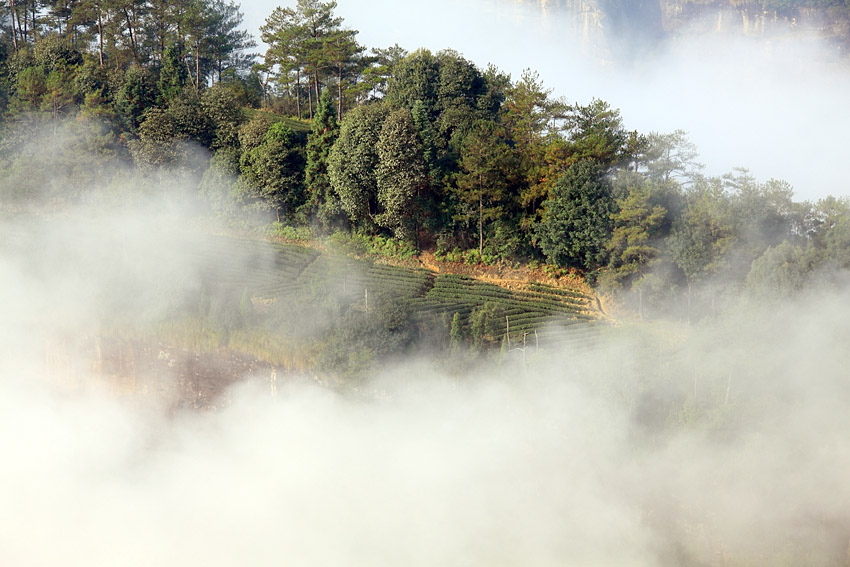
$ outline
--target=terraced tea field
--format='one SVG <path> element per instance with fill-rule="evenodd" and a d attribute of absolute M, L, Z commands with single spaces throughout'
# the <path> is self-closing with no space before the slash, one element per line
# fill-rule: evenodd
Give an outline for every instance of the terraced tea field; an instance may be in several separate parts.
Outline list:
<path fill-rule="evenodd" d="M 394 301 L 407 302 L 419 325 L 430 325 L 452 319 L 456 313 L 464 330 L 469 335 L 472 314 L 485 308 L 491 315 L 485 334 L 494 342 L 501 340 L 509 333 L 512 344 L 532 340 L 543 345 L 569 343 L 575 346 L 592 343 L 600 330 L 605 327 L 593 296 L 579 291 L 533 282 L 511 289 L 463 275 L 438 273 L 429 270 L 381 264 L 326 252 L 303 246 L 217 237 L 208 245 L 205 275 L 211 285 L 235 286 L 243 289 L 255 303 L 284 303 L 288 301 L 315 301 L 331 296 L 343 309 L 368 309 L 369 301 L 383 294 L 392 294 Z"/>

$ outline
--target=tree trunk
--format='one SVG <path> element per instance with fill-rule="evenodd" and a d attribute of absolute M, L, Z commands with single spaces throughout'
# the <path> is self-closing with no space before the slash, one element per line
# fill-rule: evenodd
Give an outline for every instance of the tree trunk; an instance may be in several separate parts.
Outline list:
<path fill-rule="evenodd" d="M 314 77 L 315 99 L 316 104 L 318 107 L 320 94 L 319 88 L 318 77 L 318 68 L 314 73 Z M 310 114 L 310 119 L 313 120 L 313 109 L 311 103 Z"/>
<path fill-rule="evenodd" d="M 37 7 L 35 2 L 33 2 L 32 6 L 31 21 L 32 39 L 33 47 L 36 43 L 37 39 L 36 31 L 37 31 L 36 25 L 37 17 Z"/>
<path fill-rule="evenodd" d="M 25 5 L 22 10 L 23 12 L 23 24 L 20 20 L 22 14 L 18 13 L 18 24 L 21 37 L 22 41 L 25 43 L 29 40 L 29 14 Z"/>
<path fill-rule="evenodd" d="M 308 76 L 308 87 L 307 91 L 308 95 L 308 101 L 309 119 L 312 120 L 313 118 L 313 114 L 312 85 L 310 85 L 310 80 Z"/>
<path fill-rule="evenodd" d="M 338 66 L 338 112 L 337 116 L 341 121 L 342 113 L 342 65 L 341 62 Z"/>
<path fill-rule="evenodd" d="M 479 261 L 483 255 L 483 191 L 479 184 L 479 221 L 478 225 L 479 231 Z"/>
<path fill-rule="evenodd" d="M 103 25 L 102 13 L 99 9 L 98 14 L 98 28 L 99 44 L 98 48 L 99 52 L 99 63 L 101 67 L 104 65 L 104 58 Z"/>
<path fill-rule="evenodd" d="M 190 62 L 188 58 L 184 58 L 184 63 L 186 67 L 187 72 L 187 76 L 191 79 L 192 79 L 192 69 L 190 65 Z M 194 78 L 193 81 L 194 83 Z"/>
<path fill-rule="evenodd" d="M 13 42 L 14 51 L 17 52 L 18 50 L 18 32 L 16 26 L 16 7 L 15 0 L 9 0 L 12 30 Z"/>
<path fill-rule="evenodd" d="M 195 47 L 196 47 L 195 66 L 195 71 L 196 79 L 195 83 L 196 92 L 200 91 L 199 90 L 200 80 L 200 39 L 197 39 Z"/>
<path fill-rule="evenodd" d="M 131 47 L 133 54 L 134 60 L 139 61 L 135 31 L 135 27 L 131 16 L 128 10 L 125 7 L 123 10 L 125 17 L 127 23 Z"/>
<path fill-rule="evenodd" d="M 296 68 L 296 82 L 295 89 L 296 99 L 296 103 L 298 119 L 301 120 L 302 116 L 300 96 L 300 66 Z"/>

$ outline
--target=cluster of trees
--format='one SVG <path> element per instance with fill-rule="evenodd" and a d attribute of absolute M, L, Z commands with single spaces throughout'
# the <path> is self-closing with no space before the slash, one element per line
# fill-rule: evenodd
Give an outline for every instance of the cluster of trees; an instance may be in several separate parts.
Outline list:
<path fill-rule="evenodd" d="M 59 37 L 67 40 L 70 46 L 82 52 L 90 52 L 99 64 L 115 69 L 125 68 L 131 64 L 159 66 L 165 60 L 167 48 L 177 48 L 179 60 L 197 88 L 214 75 L 220 80 L 225 74 L 248 68 L 253 58 L 243 52 L 255 46 L 248 33 L 240 28 L 242 17 L 237 4 L 223 0 L 191 0 L 180 2 L 168 2 L 164 0 L 9 0 L 3 18 L 3 41 L 5 50 L 17 54 L 37 45 L 42 39 Z"/>
<path fill-rule="evenodd" d="M 793 202 L 791 187 L 779 181 L 757 182 L 744 169 L 719 178 L 702 176 L 695 149 L 682 132 L 643 134 L 627 130 L 618 111 L 599 99 L 576 105 L 554 97 L 532 70 L 515 80 L 491 66 L 482 70 L 455 51 L 406 51 L 398 46 L 367 51 L 334 13 L 335 1 L 298 0 L 294 8 L 276 8 L 261 30 L 269 48 L 261 62 L 244 53 L 253 43 L 238 27 L 242 19 L 237 5 L 221 0 L 197 1 L 175 5 L 139 0 L 104 0 L 72 2 L 10 2 L 2 44 L 4 129 L 0 144 L 2 165 L 17 181 L 4 197 L 26 198 L 47 190 L 56 191 L 37 162 L 32 128 L 11 128 L 19 124 L 73 125 L 69 155 L 55 155 L 51 169 L 65 168 L 78 185 L 103 173 L 96 158 L 80 165 L 79 153 L 131 158 L 140 169 L 154 173 L 181 168 L 196 173 L 200 189 L 218 211 L 238 215 L 257 208 L 271 210 L 282 224 L 327 234 L 339 230 L 386 237 L 467 261 L 540 262 L 584 271 L 603 286 L 633 294 L 641 309 L 702 301 L 713 305 L 728 289 L 772 289 L 791 293 L 829 265 L 847 267 L 843 246 L 850 235 L 850 204 L 832 198 L 814 204 Z"/>

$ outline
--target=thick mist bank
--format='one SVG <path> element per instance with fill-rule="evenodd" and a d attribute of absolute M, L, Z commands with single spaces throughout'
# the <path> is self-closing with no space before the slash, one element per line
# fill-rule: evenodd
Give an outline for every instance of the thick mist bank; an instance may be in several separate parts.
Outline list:
<path fill-rule="evenodd" d="M 105 389 L 86 358 L 70 361 L 75 380 L 51 373 L 44 346 L 97 335 L 105 315 L 131 326 L 167 315 L 186 291 L 194 293 L 201 278 L 196 235 L 176 230 L 174 222 L 139 208 L 125 214 L 68 216 L 18 226 L 4 217 L 0 285 L 7 306 L 0 334 L 0 438 L 8 465 L 0 470 L 0 560 L 9 564 L 150 565 L 210 564 L 389 565 L 479 564 L 594 565 L 845 565 L 850 529 L 850 496 L 845 478 L 850 461 L 846 340 L 850 335 L 847 291 L 820 292 L 767 306 L 743 305 L 718 318 L 683 327 L 659 322 L 618 327 L 588 351 L 543 352 L 523 360 L 517 353 L 457 375 L 432 357 L 395 362 L 352 389 L 334 391 L 302 380 L 280 379 L 274 397 L 265 371 L 229 391 L 228 404 L 214 412 L 165 412 L 163 406 Z M 162 381 L 173 379 L 164 365 Z"/>
<path fill-rule="evenodd" d="M 282 386 L 272 398 L 264 376 L 235 390 L 229 407 L 213 414 L 181 414 L 168 420 L 107 396 L 53 391 L 35 371 L 25 383 L 3 373 L 0 432 L 9 464 L 0 474 L 5 509 L 0 556 L 8 563 L 50 564 L 73 557 L 73 564 L 179 565 L 199 561 L 218 566 L 246 560 L 254 564 L 421 564 L 658 565 L 844 565 L 850 522 L 845 477 L 850 451 L 846 438 L 848 390 L 843 374 L 848 362 L 842 340 L 850 330 L 841 314 L 847 298 L 840 295 L 771 314 L 748 314 L 747 318 L 700 327 L 676 349 L 625 333 L 592 356 L 566 352 L 531 363 L 524 374 L 515 363 L 453 379 L 436 372 L 433 361 L 406 362 L 369 382 L 366 396 L 353 397 L 312 386 Z"/>

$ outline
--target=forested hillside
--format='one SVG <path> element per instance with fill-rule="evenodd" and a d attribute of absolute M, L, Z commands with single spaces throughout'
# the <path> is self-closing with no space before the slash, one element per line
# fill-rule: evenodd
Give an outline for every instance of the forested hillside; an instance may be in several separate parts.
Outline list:
<path fill-rule="evenodd" d="M 318 238 L 339 232 L 407 255 L 429 249 L 440 259 L 500 265 L 527 263 L 582 271 L 592 283 L 631 302 L 642 316 L 670 313 L 689 316 L 713 312 L 726 297 L 742 292 L 787 296 L 850 264 L 850 203 L 842 197 L 811 203 L 794 201 L 792 187 L 780 180 L 757 180 L 743 168 L 718 177 L 703 176 L 697 150 L 682 132 L 631 132 L 619 111 L 600 99 L 578 104 L 553 94 L 532 69 L 513 79 L 493 66 L 481 69 L 455 51 L 407 50 L 399 46 L 367 48 L 334 12 L 336 3 L 304 0 L 271 13 L 259 33 L 269 48 L 261 57 L 250 54 L 256 43 L 242 29 L 238 4 L 218 0 L 171 4 L 156 1 L 114 0 L 99 2 L 12 2 L 5 14 L 2 42 L 2 132 L 3 205 L 11 209 L 40 204 L 57 207 L 89 198 L 95 187 L 121 185 L 116 162 L 130 162 L 156 186 L 166 173 L 179 174 L 214 213 L 239 225 L 265 218 L 286 238 Z"/>
<path fill-rule="evenodd" d="M 837 193 L 813 203 L 796 199 L 790 184 L 739 169 L 711 176 L 685 131 L 634 131 L 627 115 L 603 100 L 552 91 L 532 68 L 516 76 L 476 64 L 459 52 L 361 44 L 332 1 L 293 0 L 269 14 L 258 35 L 269 48 L 260 54 L 231 0 L 11 0 L 0 5 L 0 500 L 0 565 L 171 566 L 433 566 L 848 567 L 850 545 L 850 380 L 850 287 L 850 194 L 843 179 L 815 194 Z M 795 160 L 805 172 L 842 170 L 847 156 L 840 97 L 850 83 L 812 81 L 783 67 L 783 85 L 812 91 L 828 83 L 836 98 L 765 100 L 767 120 L 720 120 L 733 104 L 738 116 L 760 112 L 761 96 L 741 100 L 725 89 L 736 81 L 760 96 L 757 74 L 751 65 L 670 87 L 673 97 L 653 100 L 651 119 L 676 118 L 675 103 L 722 124 L 723 144 L 773 120 L 792 153 L 756 148 L 774 164 Z M 774 4 L 778 20 L 798 9 L 846 10 L 843 3 L 678 1 L 679 8 L 715 14 Z M 636 10 L 659 3 L 598 0 L 628 25 Z M 653 64 L 606 68 L 644 82 Z M 659 58 L 664 76 L 696 64 L 692 52 L 681 65 Z M 559 66 L 577 89 L 583 78 L 564 58 Z M 821 108 L 785 100 L 825 100 Z M 356 7 L 402 5 L 359 0 Z M 652 91 L 624 90 L 634 100 Z"/>

